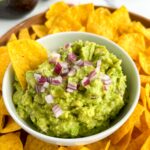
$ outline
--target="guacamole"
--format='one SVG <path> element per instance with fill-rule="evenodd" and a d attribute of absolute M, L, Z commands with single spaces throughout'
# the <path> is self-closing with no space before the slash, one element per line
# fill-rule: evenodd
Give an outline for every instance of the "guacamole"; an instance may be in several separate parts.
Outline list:
<path fill-rule="evenodd" d="M 104 130 L 109 127 L 111 122 L 117 115 L 126 102 L 125 96 L 126 90 L 126 76 L 122 73 L 121 60 L 111 53 L 103 46 L 92 42 L 79 40 L 72 43 L 69 43 L 60 48 L 57 52 L 51 52 L 48 60 L 43 63 L 35 70 L 27 71 L 26 76 L 27 88 L 23 91 L 19 83 L 15 78 L 14 87 L 13 101 L 16 107 L 16 109 L 20 117 L 28 122 L 32 123 L 38 131 L 47 135 L 66 138 L 82 137 L 94 134 Z"/>

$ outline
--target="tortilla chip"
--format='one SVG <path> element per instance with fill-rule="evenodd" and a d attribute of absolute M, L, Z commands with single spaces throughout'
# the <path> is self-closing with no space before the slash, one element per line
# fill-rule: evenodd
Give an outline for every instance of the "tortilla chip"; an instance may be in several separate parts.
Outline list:
<path fill-rule="evenodd" d="M 81 146 L 70 146 L 66 148 L 69 150 L 79 150 L 83 148 L 85 146 L 79 145 Z"/>
<path fill-rule="evenodd" d="M 45 23 L 46 26 L 49 30 L 51 28 L 56 18 L 61 15 L 64 11 L 66 11 L 69 7 L 66 3 L 62 2 L 58 2 L 50 6 L 49 10 L 46 12 L 46 18 L 48 19 Z"/>
<path fill-rule="evenodd" d="M 0 55 L 1 55 L 7 51 L 7 47 L 5 46 L 1 46 L 0 49 Z"/>
<path fill-rule="evenodd" d="M 13 35 L 12 33 L 8 42 L 13 42 L 11 41 L 17 40 L 17 38 L 15 34 L 13 32 Z"/>
<path fill-rule="evenodd" d="M 9 54 L 14 70 L 19 81 L 23 89 L 24 88 L 26 87 L 26 83 L 25 74 L 28 70 L 32 70 L 34 69 L 40 64 L 47 59 L 48 55 L 47 56 L 47 52 L 38 42 L 31 40 L 27 40 L 23 39 L 21 40 L 14 41 L 12 42 L 7 44 Z"/>
<path fill-rule="evenodd" d="M 131 140 L 135 139 L 136 138 L 142 133 L 138 128 L 134 126 L 134 128 L 132 134 L 132 139 Z"/>
<path fill-rule="evenodd" d="M 112 40 L 113 40 L 116 33 L 116 27 L 112 25 L 114 24 L 108 12 L 107 14 L 103 9 L 98 9 L 94 11 L 93 11 L 89 17 L 87 24 L 87 32 L 89 32 L 101 35 L 106 37 Z"/>
<path fill-rule="evenodd" d="M 21 127 L 9 116 L 8 115 L 8 120 L 6 125 L 2 130 L 1 128 L 0 133 L 7 133 L 17 131 L 21 129 Z"/>
<path fill-rule="evenodd" d="M 127 149 L 128 150 L 139 150 L 144 143 L 147 138 L 150 134 L 150 129 L 149 129 L 145 131 L 139 136 L 133 140 L 132 141 L 129 145 Z"/>
<path fill-rule="evenodd" d="M 148 82 L 145 87 L 145 93 L 147 104 L 148 109 L 150 110 L 150 84 Z"/>
<path fill-rule="evenodd" d="M 2 82 L 4 74 L 10 62 L 10 61 L 7 49 L 6 47 L 1 47 L 0 50 L 1 54 L 0 52 L 0 67 L 1 65 L 0 70 L 0 91 L 2 88 Z"/>
<path fill-rule="evenodd" d="M 29 32 L 30 31 L 26 28 L 24 28 L 20 30 L 19 33 L 18 38 L 21 39 L 31 39 Z"/>
<path fill-rule="evenodd" d="M 67 4 L 62 1 L 60 2 L 58 2 L 50 6 L 49 10 L 46 12 L 46 17 L 47 19 L 51 19 L 51 17 L 55 16 L 60 15 L 60 13 L 65 11 L 69 8 L 68 4 Z"/>
<path fill-rule="evenodd" d="M 63 147 L 61 146 L 57 149 L 60 150 L 69 150 L 65 147 Z"/>
<path fill-rule="evenodd" d="M 119 143 L 114 145 L 115 144 L 110 144 L 109 150 L 126 150 L 128 146 L 131 139 L 131 137 L 133 129 L 131 127 L 131 130 L 121 139 Z"/>
<path fill-rule="evenodd" d="M 146 95 L 145 90 L 145 88 L 141 86 L 140 101 L 141 100 L 143 106 L 146 108 L 147 104 L 146 98 L 145 93 Z"/>
<path fill-rule="evenodd" d="M 8 134 L 7 134 L 0 136 L 0 150 L 13 150 L 11 149 L 16 150 L 23 150 L 23 146 L 21 141 L 19 137 L 19 136 L 14 133 L 10 133 Z"/>
<path fill-rule="evenodd" d="M 66 12 L 67 13 L 71 15 L 72 17 L 73 15 L 74 20 L 75 20 L 79 22 L 84 26 L 86 26 L 88 18 L 90 15 L 94 10 L 94 5 L 89 3 L 90 4 L 83 4 L 75 6 L 70 7 Z"/>
<path fill-rule="evenodd" d="M 84 146 L 85 147 L 83 147 L 79 150 L 90 150 L 90 149 Z"/>
<path fill-rule="evenodd" d="M 109 148 L 110 144 L 110 140 L 107 138 L 108 139 L 101 140 L 97 142 L 87 145 L 88 148 L 92 150 L 99 150 L 103 149 L 104 150 Z"/>
<path fill-rule="evenodd" d="M 106 145 L 105 148 L 105 150 L 109 150 L 111 141 L 109 140 Z"/>
<path fill-rule="evenodd" d="M 119 128 L 115 133 L 110 136 L 110 139 L 113 144 L 117 144 L 128 132 L 132 129 L 135 123 L 139 118 L 144 110 L 143 106 L 139 104 L 138 104 L 135 109 L 133 113 L 130 117 L 124 124 L 124 125 Z"/>
<path fill-rule="evenodd" d="M 31 35 L 31 39 L 34 40 L 36 40 L 37 36 L 36 37 L 36 33 L 32 33 Z"/>
<path fill-rule="evenodd" d="M 143 70 L 146 74 L 150 75 L 150 62 L 149 55 L 148 55 L 145 53 L 140 53 L 139 56 L 139 61 L 141 66 Z"/>
<path fill-rule="evenodd" d="M 116 27 L 120 35 L 125 29 L 127 29 L 131 22 L 131 19 L 130 19 L 128 11 L 126 7 L 124 6 L 121 7 L 112 13 L 111 17 L 114 23 L 114 24 Z"/>
<path fill-rule="evenodd" d="M 126 150 L 128 146 L 131 139 L 131 135 L 132 135 L 133 128 L 131 129 L 130 130 L 124 137 L 124 139 L 123 137 L 119 143 L 118 143 L 116 147 L 119 149 L 117 150 L 121 149 L 122 150 Z"/>
<path fill-rule="evenodd" d="M 150 136 L 148 136 L 144 144 L 142 145 L 141 150 L 148 150 L 150 147 Z"/>
<path fill-rule="evenodd" d="M 141 122 L 139 130 L 143 132 L 148 129 L 148 125 L 146 121 L 146 112 L 145 114 L 146 109 L 141 116 L 140 119 Z"/>
<path fill-rule="evenodd" d="M 140 75 L 141 84 L 143 84 L 150 83 L 150 76 L 146 75 Z"/>
<path fill-rule="evenodd" d="M 132 58 L 132 59 L 136 61 L 138 60 L 138 56 L 139 52 L 143 52 L 145 49 L 145 44 L 144 37 L 138 33 L 127 33 L 129 34 L 124 34 L 121 36 L 120 37 L 118 43 L 121 47 L 125 49 Z"/>
<path fill-rule="evenodd" d="M 4 126 L 5 122 L 5 116 L 1 114 L 0 115 L 0 129 L 1 131 Z"/>
<path fill-rule="evenodd" d="M 65 147 L 67 148 L 63 147 L 63 149 L 57 149 L 60 150 L 90 150 L 90 149 L 84 146 L 72 146 L 74 147 L 70 146 L 72 147 Z M 60 146 L 60 148 L 61 148 L 61 147 Z M 93 150 L 94 150 L 94 149 L 93 148 Z"/>
<path fill-rule="evenodd" d="M 147 40 L 150 40 L 150 30 L 149 30 L 143 26 L 141 22 L 137 22 L 133 21 L 128 29 L 127 33 L 128 32 L 135 33 L 139 33 L 143 35 Z"/>
<path fill-rule="evenodd" d="M 69 8 L 65 11 L 60 14 L 62 15 L 60 15 L 54 19 L 53 24 L 52 24 L 50 29 L 49 27 L 49 32 L 47 33 L 51 34 L 59 32 L 72 31 L 78 31 L 83 27 L 81 23 L 81 21 L 80 23 L 77 19 L 79 18 L 75 17 L 72 17 L 72 16 L 74 12 L 73 13 L 74 8 L 73 10 L 74 7 L 71 7 Z"/>
<path fill-rule="evenodd" d="M 0 114 L 5 115 L 9 115 L 9 114 L 5 106 L 4 101 L 1 95 L 0 98 Z"/>
<path fill-rule="evenodd" d="M 34 32 L 37 36 L 38 37 L 40 38 L 48 34 L 48 30 L 46 26 L 44 25 L 32 25 L 32 28 Z"/>
<path fill-rule="evenodd" d="M 139 72 L 141 71 L 141 67 L 139 63 L 140 62 L 135 61 L 136 66 Z"/>
<path fill-rule="evenodd" d="M 53 145 L 39 140 L 40 139 L 37 139 L 30 135 L 28 135 L 27 138 L 24 148 L 24 150 L 34 150 L 36 147 L 36 150 L 43 150 L 41 149 L 46 150 L 57 150 L 58 148 L 58 146 L 57 145 Z"/>

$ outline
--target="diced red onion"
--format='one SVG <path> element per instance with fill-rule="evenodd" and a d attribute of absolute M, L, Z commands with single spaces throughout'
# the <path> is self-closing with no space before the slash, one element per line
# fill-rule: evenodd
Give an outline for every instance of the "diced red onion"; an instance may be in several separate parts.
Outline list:
<path fill-rule="evenodd" d="M 34 73 L 34 77 L 37 82 L 41 77 L 41 75 L 37 73 Z"/>
<path fill-rule="evenodd" d="M 68 68 L 68 63 L 66 62 L 62 62 L 59 64 L 63 67 L 61 68 Z"/>
<path fill-rule="evenodd" d="M 82 81 L 81 82 L 82 85 L 85 86 L 89 84 L 90 83 L 90 79 L 88 77 L 84 77 Z"/>
<path fill-rule="evenodd" d="M 77 57 L 74 53 L 69 53 L 68 56 L 68 60 L 72 62 L 76 61 Z"/>
<path fill-rule="evenodd" d="M 62 76 L 67 75 L 69 71 L 68 64 L 67 62 L 62 62 L 61 64 L 62 68 L 61 73 Z"/>
<path fill-rule="evenodd" d="M 45 92 L 45 89 L 42 85 L 41 87 L 41 91 L 39 92 L 43 92 L 41 93 Z"/>
<path fill-rule="evenodd" d="M 61 73 L 62 76 L 67 75 L 69 71 L 69 69 L 67 68 L 62 68 Z"/>
<path fill-rule="evenodd" d="M 93 65 L 93 63 L 89 61 L 84 61 L 84 66 L 89 66 Z"/>
<path fill-rule="evenodd" d="M 77 84 L 72 83 L 68 83 L 67 88 L 67 92 L 73 93 L 72 92 L 76 90 L 77 90 Z"/>
<path fill-rule="evenodd" d="M 76 70 L 77 69 L 73 68 L 69 71 L 68 76 L 74 76 L 76 74 Z"/>
<path fill-rule="evenodd" d="M 62 69 L 62 67 L 60 63 L 56 63 L 54 70 L 55 73 L 60 74 L 60 73 Z"/>
<path fill-rule="evenodd" d="M 97 61 L 96 72 L 99 72 L 100 71 L 101 61 L 102 60 L 99 60 Z"/>
<path fill-rule="evenodd" d="M 53 101 L 53 96 L 49 94 L 50 95 L 45 96 L 45 99 L 48 104 L 52 103 Z"/>
<path fill-rule="evenodd" d="M 67 88 L 74 90 L 78 89 L 77 88 L 77 84 L 69 83 L 68 82 Z"/>
<path fill-rule="evenodd" d="M 35 88 L 36 92 L 39 93 L 46 91 L 45 90 L 45 88 L 44 87 L 40 85 L 36 85 Z"/>
<path fill-rule="evenodd" d="M 62 110 L 59 106 L 60 105 L 54 105 L 52 109 L 53 112 L 56 118 L 57 118 L 62 115 L 63 111 Z"/>
<path fill-rule="evenodd" d="M 47 80 L 48 83 L 51 83 L 52 81 L 52 77 L 48 77 Z"/>
<path fill-rule="evenodd" d="M 107 80 L 103 81 L 105 85 L 109 85 L 113 82 L 110 80 Z"/>
<path fill-rule="evenodd" d="M 41 86 L 40 85 L 36 85 L 35 87 L 36 93 L 40 93 L 41 91 Z"/>
<path fill-rule="evenodd" d="M 49 82 L 45 82 L 43 85 L 44 88 L 48 88 L 49 84 Z"/>
<path fill-rule="evenodd" d="M 58 63 L 57 62 L 57 59 L 58 58 L 54 57 L 49 59 L 49 63 L 54 64 Z"/>
<path fill-rule="evenodd" d="M 110 77 L 109 76 L 105 74 L 101 74 L 100 77 L 102 81 L 110 80 Z"/>
<path fill-rule="evenodd" d="M 56 53 L 52 53 L 52 57 L 50 58 L 49 59 L 49 63 L 56 64 L 57 62 L 60 58 L 60 54 Z"/>
<path fill-rule="evenodd" d="M 74 92 L 74 90 L 69 88 L 68 87 L 66 91 L 70 93 Z"/>
<path fill-rule="evenodd" d="M 57 76 L 57 77 L 51 79 L 51 84 L 56 85 L 60 85 L 62 82 L 62 77 L 61 76 Z"/>
<path fill-rule="evenodd" d="M 90 81 L 94 79 L 95 78 L 97 74 L 95 70 L 91 71 L 89 75 L 88 76 L 88 77 Z"/>
<path fill-rule="evenodd" d="M 74 63 L 75 65 L 82 66 L 84 65 L 84 61 L 80 59 Z"/>
<path fill-rule="evenodd" d="M 41 78 L 39 78 L 38 83 L 41 84 L 45 84 L 43 83 L 47 82 L 47 77 L 41 76 Z"/>

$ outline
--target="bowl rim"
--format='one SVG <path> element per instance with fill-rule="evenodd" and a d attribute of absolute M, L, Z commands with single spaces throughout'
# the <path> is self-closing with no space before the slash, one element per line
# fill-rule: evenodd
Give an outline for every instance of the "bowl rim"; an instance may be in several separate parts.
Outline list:
<path fill-rule="evenodd" d="M 9 106 L 9 102 L 6 97 L 7 97 L 6 86 L 5 88 L 5 83 L 7 80 L 8 73 L 12 66 L 11 64 L 9 65 L 6 71 L 3 79 L 2 90 L 2 97 L 3 95 L 5 105 L 8 111 L 14 120 L 26 131 L 30 134 L 45 141 L 49 141 L 51 143 L 56 143 L 56 141 L 57 141 L 64 144 L 62 145 L 72 145 L 72 143 L 80 143 L 91 140 L 91 144 L 92 142 L 91 138 L 92 139 L 98 139 L 98 140 L 106 138 L 108 136 L 114 132 L 122 126 L 132 114 L 138 102 L 138 101 L 140 94 L 140 79 L 138 71 L 136 67 L 136 66 L 131 58 L 127 53 L 126 51 L 125 51 L 118 45 L 112 41 L 102 36 L 97 35 L 92 33 L 80 32 L 60 32 L 62 33 L 57 33 L 50 35 L 48 35 L 42 38 L 37 40 L 37 42 L 39 42 L 41 44 L 40 42 L 46 39 L 50 36 L 56 36 L 62 34 L 62 35 L 69 34 L 85 34 L 88 36 L 93 36 L 97 38 L 102 39 L 114 46 L 121 51 L 121 53 L 127 57 L 130 62 L 131 66 L 132 65 L 137 76 L 137 86 L 138 86 L 133 103 L 131 104 L 130 108 L 126 114 L 116 123 L 105 130 L 96 134 L 84 137 L 74 138 L 62 138 L 49 136 L 39 132 L 26 125 L 20 120 L 17 118 L 21 118 L 19 116 L 15 115 L 11 108 Z M 102 136 L 103 134 L 103 138 Z M 89 141 L 88 143 L 90 143 Z"/>

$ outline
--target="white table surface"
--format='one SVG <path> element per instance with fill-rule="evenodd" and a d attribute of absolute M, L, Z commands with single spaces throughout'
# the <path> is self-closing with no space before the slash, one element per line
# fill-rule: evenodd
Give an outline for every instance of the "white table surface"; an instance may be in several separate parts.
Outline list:
<path fill-rule="evenodd" d="M 149 19 L 150 19 L 150 0 L 64 0 L 65 2 L 75 4 L 87 3 L 91 2 L 95 4 L 96 5 L 108 6 L 116 8 L 120 7 L 121 5 L 125 5 L 128 9 L 130 11 L 136 13 L 145 17 Z M 1 19 L 0 17 L 0 36 L 1 36 L 5 33 L 11 28 L 20 22 L 34 15 L 44 11 L 45 10 L 53 3 L 54 3 L 59 0 L 39 0 L 39 2 L 34 9 L 34 10 L 25 16 L 21 18 L 12 20 L 5 19 Z"/>

